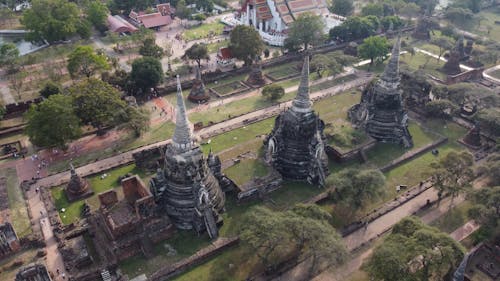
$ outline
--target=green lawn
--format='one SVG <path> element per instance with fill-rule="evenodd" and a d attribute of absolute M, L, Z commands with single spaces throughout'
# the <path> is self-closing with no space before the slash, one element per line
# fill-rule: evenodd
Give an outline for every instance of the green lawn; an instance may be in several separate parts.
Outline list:
<path fill-rule="evenodd" d="M 7 187 L 7 193 L 9 205 L 10 213 L 10 221 L 14 229 L 19 237 L 24 237 L 32 233 L 30 218 L 29 219 L 26 203 L 23 197 L 22 191 L 19 185 L 16 169 L 14 168 L 8 168 L 0 170 L 0 177 L 4 177 L 7 179 L 6 183 Z"/>
<path fill-rule="evenodd" d="M 223 96 L 249 89 L 249 87 L 243 84 L 239 81 L 236 81 L 214 87 L 210 88 L 219 94 L 219 95 Z"/>
<path fill-rule="evenodd" d="M 445 62 L 436 60 L 438 59 L 418 52 L 414 54 L 416 55 L 406 54 L 401 55 L 401 63 L 406 65 L 413 71 L 421 69 L 426 73 L 431 75 L 440 79 L 446 79 L 446 74 L 440 70 L 444 66 Z"/>
<path fill-rule="evenodd" d="M 143 181 L 147 182 L 144 173 L 136 168 L 135 164 L 124 166 L 92 176 L 87 178 L 94 192 L 94 195 L 86 199 L 69 203 L 65 194 L 63 186 L 55 187 L 51 189 L 52 196 L 56 207 L 58 211 L 63 224 L 69 224 L 76 221 L 80 218 L 82 208 L 85 201 L 90 205 L 92 210 L 99 208 L 98 194 L 111 189 L 115 189 L 119 195 L 119 198 L 123 196 L 118 178 L 128 173 L 137 174 L 141 177 Z M 106 178 L 102 179 L 99 177 L 104 173 L 108 174 Z M 63 207 L 65 212 L 60 212 Z"/>
<path fill-rule="evenodd" d="M 429 225 L 436 227 L 442 231 L 447 233 L 451 233 L 466 223 L 469 219 L 467 213 L 473 206 L 470 202 L 465 201 L 455 206 L 440 217 Z"/>
<path fill-rule="evenodd" d="M 119 267 L 124 274 L 128 274 L 129 279 L 142 274 L 149 276 L 156 271 L 168 264 L 176 262 L 193 254 L 198 250 L 210 244 L 208 235 L 197 236 L 193 231 L 178 231 L 172 238 L 157 244 L 154 248 L 154 256 L 148 259 L 141 255 L 137 255 L 129 258 L 119 263 Z M 168 244 L 173 247 L 177 253 L 175 256 L 168 256 Z"/>
<path fill-rule="evenodd" d="M 224 47 L 228 46 L 229 42 L 229 40 L 220 40 L 217 42 L 215 42 L 207 44 L 208 53 L 210 54 L 213 53 L 217 53 L 219 49 Z"/>
<path fill-rule="evenodd" d="M 261 159 L 243 159 L 238 163 L 224 170 L 224 173 L 230 178 L 238 185 L 242 185 L 248 182 L 254 178 L 259 177 L 265 176 L 269 173 L 267 166 L 263 164 Z"/>
<path fill-rule="evenodd" d="M 490 73 L 490 75 L 498 79 L 500 79 L 500 69 L 498 69 Z"/>
<path fill-rule="evenodd" d="M 221 35 L 224 27 L 224 24 L 223 24 L 219 22 L 214 22 L 212 23 L 204 23 L 200 25 L 186 30 L 182 35 L 183 39 L 187 41 L 191 41 L 193 40 L 207 38 L 211 36 L 214 36 Z"/>
<path fill-rule="evenodd" d="M 350 74 L 345 76 L 330 80 L 325 81 L 311 86 L 310 89 L 311 92 L 319 91 L 333 87 L 349 81 L 355 80 L 358 77 L 354 74 Z"/>
<path fill-rule="evenodd" d="M 297 75 L 299 75 L 301 71 L 299 67 L 300 63 L 296 61 L 292 62 L 275 66 L 265 69 L 263 72 L 269 76 L 274 80 L 284 79 L 285 78 Z"/>

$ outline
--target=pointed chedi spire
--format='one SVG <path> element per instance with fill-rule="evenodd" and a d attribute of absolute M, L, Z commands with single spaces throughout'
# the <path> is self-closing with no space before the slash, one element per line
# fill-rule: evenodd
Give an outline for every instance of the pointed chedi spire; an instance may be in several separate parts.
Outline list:
<path fill-rule="evenodd" d="M 297 96 L 295 98 L 292 103 L 292 110 L 299 112 L 307 112 L 312 110 L 311 107 L 312 104 L 310 100 L 309 91 L 310 93 L 309 84 L 309 56 L 307 53 L 304 58 L 303 66 L 302 68 L 300 84 L 299 84 Z"/>
<path fill-rule="evenodd" d="M 195 79 L 197 80 L 201 80 L 201 72 L 199 66 L 196 66 L 195 69 Z"/>
<path fill-rule="evenodd" d="M 391 56 L 389 61 L 381 77 L 381 80 L 387 83 L 393 84 L 396 85 L 398 84 L 400 80 L 399 73 L 399 68 L 400 46 L 401 42 L 400 35 L 399 33 L 392 50 Z"/>
<path fill-rule="evenodd" d="M 172 140 L 175 147 L 183 149 L 190 149 L 194 143 L 191 130 L 190 124 L 188 119 L 185 105 L 183 97 L 181 85 L 179 75 L 177 75 L 177 97 L 176 120 L 176 125 L 174 133 Z"/>
<path fill-rule="evenodd" d="M 70 162 L 70 170 L 71 176 L 77 175 L 76 172 L 76 171 L 73 164 Z"/>

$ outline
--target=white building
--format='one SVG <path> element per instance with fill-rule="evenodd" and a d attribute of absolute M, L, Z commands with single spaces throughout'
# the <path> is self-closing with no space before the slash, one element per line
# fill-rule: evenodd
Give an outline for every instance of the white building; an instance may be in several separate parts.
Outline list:
<path fill-rule="evenodd" d="M 241 24 L 254 26 L 261 36 L 264 42 L 274 46 L 283 46 L 287 33 L 288 25 L 294 21 L 300 14 L 308 12 L 320 15 L 324 18 L 327 29 L 339 24 L 343 18 L 329 13 L 327 4 L 325 0 L 246 0 L 243 4 L 240 12 L 240 16 L 239 20 Z"/>

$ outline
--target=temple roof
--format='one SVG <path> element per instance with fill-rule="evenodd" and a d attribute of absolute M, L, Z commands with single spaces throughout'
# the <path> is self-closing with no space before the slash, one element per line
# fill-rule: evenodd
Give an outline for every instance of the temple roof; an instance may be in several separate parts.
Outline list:
<path fill-rule="evenodd" d="M 381 80 L 388 83 L 398 83 L 400 79 L 399 74 L 399 68 L 400 46 L 400 35 L 398 35 L 398 36 L 392 50 L 391 57 L 381 77 Z"/>
<path fill-rule="evenodd" d="M 302 69 L 301 78 L 299 86 L 297 95 L 292 103 L 292 110 L 297 112 L 301 112 L 312 111 L 311 106 L 312 104 L 310 100 L 309 93 L 310 92 L 309 85 L 309 57 L 307 54 L 304 56 L 304 60 Z"/>
<path fill-rule="evenodd" d="M 328 13 L 328 8 L 327 4 L 325 0 L 274 0 L 277 10 L 284 22 L 288 24 L 295 20 L 300 14 L 304 13 L 309 12 L 313 13 L 317 15 Z"/>
<path fill-rule="evenodd" d="M 194 142 L 189 121 L 187 117 L 187 114 L 185 105 L 179 76 L 177 76 L 177 96 L 176 119 L 176 125 L 173 137 L 172 138 L 173 143 L 176 148 L 187 149 L 185 150 L 192 148 Z"/>

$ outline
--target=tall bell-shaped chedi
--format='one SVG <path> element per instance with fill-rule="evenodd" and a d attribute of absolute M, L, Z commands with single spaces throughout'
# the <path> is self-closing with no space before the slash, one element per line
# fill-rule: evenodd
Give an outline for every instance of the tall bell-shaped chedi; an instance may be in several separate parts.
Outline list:
<path fill-rule="evenodd" d="M 219 215 L 224 209 L 225 198 L 218 181 L 209 167 L 207 161 L 195 140 L 188 120 L 180 82 L 177 76 L 177 96 L 176 125 L 172 141 L 166 148 L 163 169 L 159 169 L 156 177 L 151 180 L 150 187 L 157 203 L 163 209 L 173 222 L 177 228 L 186 230 L 193 229 L 199 233 L 206 230 L 212 239 L 218 237 L 218 226 L 223 221 Z"/>
<path fill-rule="evenodd" d="M 400 85 L 399 68 L 400 46 L 400 37 L 399 35 L 393 47 L 391 57 L 380 79 L 368 86 L 363 93 L 360 104 L 355 105 L 350 109 L 349 114 L 350 119 L 356 124 L 365 128 L 366 132 L 373 138 L 381 142 L 395 143 L 403 145 L 405 147 L 412 147 L 413 143 L 412 138 L 408 129 L 408 116 L 406 111 L 403 107 L 403 103 Z"/>
<path fill-rule="evenodd" d="M 267 146 L 267 160 L 271 162 L 272 166 L 281 174 L 284 179 L 293 180 L 307 181 L 312 184 L 323 186 L 328 172 L 328 159 L 324 150 L 325 137 L 323 132 L 324 128 L 324 123 L 315 113 L 312 108 L 312 103 L 309 97 L 309 58 L 307 54 L 304 59 L 300 83 L 297 96 L 292 103 L 292 107 L 279 115 L 276 119 L 274 127 L 272 131 L 266 138 L 265 143 Z"/>
<path fill-rule="evenodd" d="M 210 99 L 210 95 L 206 89 L 201 76 L 201 72 L 200 68 L 196 65 L 196 73 L 191 90 L 188 96 L 188 99 L 192 102 L 198 103 L 207 101 Z"/>

